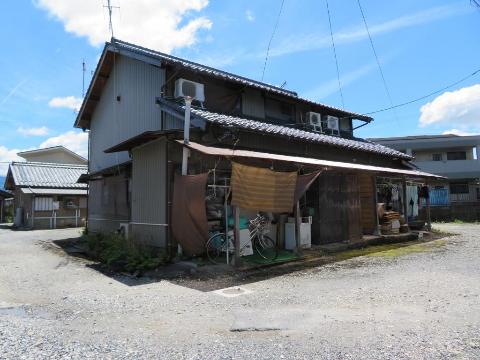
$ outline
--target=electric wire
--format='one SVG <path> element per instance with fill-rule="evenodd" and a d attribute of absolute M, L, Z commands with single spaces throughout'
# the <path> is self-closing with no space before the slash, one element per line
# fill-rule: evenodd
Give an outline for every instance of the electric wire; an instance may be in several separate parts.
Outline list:
<path fill-rule="evenodd" d="M 272 33 L 267 47 L 266 55 L 263 68 L 261 79 L 261 81 L 263 81 L 264 77 L 270 50 L 271 44 L 273 40 L 275 34 L 278 27 L 279 21 L 282 13 L 285 0 L 282 0 L 281 3 L 280 7 Z"/>
<path fill-rule="evenodd" d="M 343 93 L 341 83 L 339 67 L 337 55 L 332 26 L 331 17 L 328 0 L 325 0 L 328 18 L 332 45 L 333 52 L 336 66 L 337 77 L 340 96 L 341 97 L 342 109 L 345 109 L 345 106 Z"/>
<path fill-rule="evenodd" d="M 361 115 L 370 115 L 391 110 L 397 108 L 405 106 L 425 99 L 449 89 L 459 84 L 480 73 L 480 69 L 478 69 L 466 76 L 440 89 L 431 92 L 427 94 L 411 100 L 385 108 L 373 111 L 368 112 Z"/>
<path fill-rule="evenodd" d="M 360 11 L 364 24 L 369 40 L 375 59 L 381 76 L 382 80 L 388 99 L 390 103 L 390 106 L 393 110 L 394 106 L 393 101 L 388 87 L 387 82 L 378 57 L 369 29 L 363 9 L 360 0 L 357 0 L 357 1 Z M 396 120 L 398 120 L 396 114 L 395 115 Z"/>

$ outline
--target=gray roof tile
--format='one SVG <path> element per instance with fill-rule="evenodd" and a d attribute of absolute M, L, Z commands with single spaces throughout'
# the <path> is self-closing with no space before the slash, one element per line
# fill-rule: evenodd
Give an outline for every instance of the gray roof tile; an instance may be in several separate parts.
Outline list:
<path fill-rule="evenodd" d="M 87 184 L 81 184 L 77 183 L 78 178 L 83 174 L 87 173 L 88 167 L 85 165 L 58 164 L 52 163 L 28 162 L 14 162 L 10 165 L 10 169 L 15 185 L 21 187 L 33 187 L 56 188 L 86 188 Z"/>
<path fill-rule="evenodd" d="M 292 99 L 313 105 L 319 106 L 323 108 L 342 113 L 346 116 L 368 121 L 373 120 L 369 116 L 352 112 L 316 102 L 305 98 L 299 97 L 296 92 L 241 76 L 217 69 L 190 61 L 170 55 L 149 49 L 133 44 L 122 41 L 117 39 L 113 39 L 111 45 L 114 50 L 125 50 L 134 53 L 159 59 L 165 63 L 176 65 L 186 68 L 196 72 L 235 82 L 262 90 L 289 97 Z"/>
<path fill-rule="evenodd" d="M 373 153 L 398 158 L 409 160 L 413 158 L 406 154 L 382 145 L 367 140 L 359 139 L 349 139 L 327 135 L 316 132 L 298 129 L 285 126 L 272 124 L 244 118 L 216 113 L 202 109 L 192 108 L 192 116 L 202 119 L 208 122 L 217 124 L 226 127 L 235 127 L 267 134 L 287 137 L 298 140 L 303 141 L 335 146 L 348 149 Z M 179 113 L 183 114 L 184 108 L 176 103 L 165 99 L 158 99 L 160 103 Z"/>

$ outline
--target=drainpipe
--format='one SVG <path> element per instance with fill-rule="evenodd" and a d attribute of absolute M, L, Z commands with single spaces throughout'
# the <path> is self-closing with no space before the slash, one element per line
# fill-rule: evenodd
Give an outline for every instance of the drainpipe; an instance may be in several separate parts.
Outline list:
<path fill-rule="evenodd" d="M 184 145 L 183 149 L 182 168 L 182 175 L 187 175 L 188 171 L 188 163 L 189 149 L 185 146 L 189 144 L 190 124 L 190 120 L 191 106 L 192 98 L 190 97 L 186 97 L 184 98 L 185 102 L 185 109 L 184 132 Z"/>
<path fill-rule="evenodd" d="M 182 161 L 182 175 L 184 176 L 188 174 L 188 163 L 189 149 L 185 146 L 189 144 L 190 124 L 190 118 L 192 98 L 187 96 L 184 98 L 185 102 L 185 108 L 184 131 L 184 141 Z M 178 254 L 181 255 L 183 251 L 181 246 L 182 245 L 178 244 Z"/>

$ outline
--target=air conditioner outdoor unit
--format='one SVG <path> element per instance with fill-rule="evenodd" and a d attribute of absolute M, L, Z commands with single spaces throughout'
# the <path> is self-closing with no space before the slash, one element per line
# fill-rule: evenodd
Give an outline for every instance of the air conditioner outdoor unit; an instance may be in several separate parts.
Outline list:
<path fill-rule="evenodd" d="M 204 88 L 204 84 L 199 83 L 180 78 L 175 81 L 175 98 L 191 97 L 191 98 L 200 102 L 205 102 Z"/>
<path fill-rule="evenodd" d="M 127 238 L 129 237 L 129 233 L 130 225 L 129 223 L 120 223 L 118 230 L 117 230 L 119 234 Z"/>
<path fill-rule="evenodd" d="M 314 131 L 322 132 L 322 117 L 320 113 L 312 112 L 307 112 L 307 121 Z"/>
<path fill-rule="evenodd" d="M 326 133 L 332 135 L 338 136 L 340 135 L 339 128 L 339 119 L 340 118 L 328 115 L 324 118 L 323 126 L 324 125 L 322 130 Z"/>

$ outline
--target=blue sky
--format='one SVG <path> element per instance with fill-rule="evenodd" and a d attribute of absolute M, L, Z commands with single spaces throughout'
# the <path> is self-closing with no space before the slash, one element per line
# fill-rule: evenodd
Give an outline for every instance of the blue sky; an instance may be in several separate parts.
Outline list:
<path fill-rule="evenodd" d="M 1 41 L 3 49 L 0 64 L 0 162 L 13 160 L 19 150 L 62 144 L 85 155 L 86 137 L 72 128 L 77 107 L 82 95 L 82 58 L 87 62 L 87 86 L 105 40 L 109 37 L 106 10 L 102 7 L 107 0 L 20 0 L 0 3 Z M 111 0 L 120 9 L 114 9 L 113 28 L 117 37 L 256 79 L 260 79 L 266 50 L 280 5 L 280 0 L 247 1 L 221 0 Z M 480 41 L 478 37 L 480 24 L 480 10 L 473 7 L 468 0 L 404 0 L 400 2 L 372 0 L 361 0 L 393 102 L 402 103 L 454 82 L 479 68 Z M 316 0 L 285 0 L 277 31 L 273 39 L 264 80 L 278 86 L 286 81 L 286 87 L 314 100 L 342 108 L 330 38 L 325 2 Z M 418 103 L 375 115 L 375 121 L 357 132 L 357 136 L 370 137 L 441 133 L 452 130 L 461 133 L 480 133 L 480 74 L 452 88 L 445 94 L 438 94 Z M 363 24 L 356 0 L 330 0 L 330 9 L 346 109 L 363 113 L 390 106 Z M 0 165 L 0 176 L 6 167 Z"/>

